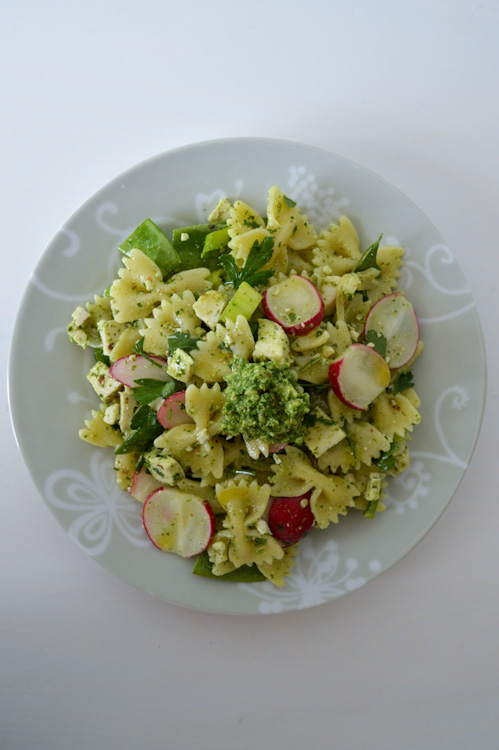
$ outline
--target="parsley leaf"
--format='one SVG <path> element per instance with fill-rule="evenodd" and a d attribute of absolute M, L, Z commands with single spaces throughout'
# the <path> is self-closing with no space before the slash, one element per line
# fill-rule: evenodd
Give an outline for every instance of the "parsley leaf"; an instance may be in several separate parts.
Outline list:
<path fill-rule="evenodd" d="M 387 341 L 386 337 L 382 334 L 374 330 L 368 330 L 365 337 L 365 343 L 373 345 L 374 350 L 384 358 L 386 358 L 387 345 Z"/>
<path fill-rule="evenodd" d="M 104 354 L 103 349 L 104 348 L 94 348 L 93 353 L 94 353 L 94 357 L 96 362 L 102 362 L 108 366 L 110 366 L 110 360 L 108 356 Z"/>
<path fill-rule="evenodd" d="M 133 352 L 142 356 L 155 366 L 161 369 L 164 366 L 150 357 L 148 354 L 144 352 L 143 347 L 145 338 L 143 335 L 135 344 L 133 348 Z"/>
<path fill-rule="evenodd" d="M 324 417 L 312 412 L 308 412 L 310 413 L 305 414 L 303 420 L 304 425 L 308 427 L 314 427 L 317 423 L 321 423 L 328 426 L 332 426 L 335 425 L 334 420 Z"/>
<path fill-rule="evenodd" d="M 137 386 L 133 388 L 133 395 L 140 405 L 146 405 L 159 398 L 166 398 L 177 390 L 177 382 L 170 378 L 167 382 L 154 379 L 146 378 L 135 379 Z M 186 387 L 182 383 L 182 388 Z"/>
<path fill-rule="evenodd" d="M 296 202 L 287 196 L 285 195 L 283 195 L 283 199 L 285 204 L 289 207 L 291 207 L 291 208 L 296 206 Z"/>
<path fill-rule="evenodd" d="M 151 446 L 156 438 L 163 432 L 163 427 L 158 423 L 154 425 L 141 427 L 134 432 L 119 446 L 115 449 L 114 454 L 119 455 L 136 452 L 137 453 L 142 452 Z"/>
<path fill-rule="evenodd" d="M 383 235 L 381 234 L 377 241 L 370 246 L 363 254 L 361 258 L 354 268 L 353 267 L 353 272 L 364 271 L 372 267 L 380 270 L 380 269 L 376 261 L 379 244 Z"/>
<path fill-rule="evenodd" d="M 411 371 L 406 371 L 398 374 L 397 378 L 391 387 L 392 391 L 394 395 L 407 389 L 414 387 L 414 383 L 413 374 Z"/>
<path fill-rule="evenodd" d="M 130 425 L 133 430 L 144 427 L 154 426 L 157 422 L 157 412 L 146 405 L 141 405 L 133 415 Z"/>
<path fill-rule="evenodd" d="M 186 352 L 192 351 L 193 349 L 197 348 L 197 344 L 201 339 L 198 337 L 194 337 L 185 332 L 177 332 L 167 337 L 169 357 L 179 348 Z"/>
<path fill-rule="evenodd" d="M 255 241 L 242 268 L 239 268 L 233 256 L 229 254 L 220 257 L 219 262 L 223 267 L 227 275 L 226 283 L 231 283 L 237 289 L 244 281 L 252 286 L 263 284 L 274 274 L 273 270 L 260 271 L 260 269 L 267 264 L 272 257 L 273 253 L 274 240 L 270 237 L 265 237 L 261 242 Z"/>

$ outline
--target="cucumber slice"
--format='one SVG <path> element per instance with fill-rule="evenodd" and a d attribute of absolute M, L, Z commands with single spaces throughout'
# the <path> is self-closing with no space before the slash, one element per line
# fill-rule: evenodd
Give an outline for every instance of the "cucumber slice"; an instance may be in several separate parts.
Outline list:
<path fill-rule="evenodd" d="M 235 321 L 238 315 L 242 315 L 249 320 L 258 307 L 262 300 L 262 296 L 252 287 L 246 282 L 242 282 L 229 303 L 222 313 L 220 320 L 224 322 L 229 319 Z"/>
<path fill-rule="evenodd" d="M 161 271 L 164 277 L 173 271 L 180 264 L 181 260 L 177 252 L 166 236 L 158 226 L 151 219 L 147 219 L 135 229 L 135 231 L 119 246 L 119 250 L 128 256 L 133 248 L 137 248 L 154 261 Z"/>

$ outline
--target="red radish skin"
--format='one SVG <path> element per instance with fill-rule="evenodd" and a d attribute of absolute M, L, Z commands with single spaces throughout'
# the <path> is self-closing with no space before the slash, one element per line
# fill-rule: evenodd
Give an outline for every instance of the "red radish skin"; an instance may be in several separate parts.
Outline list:
<path fill-rule="evenodd" d="M 278 443 L 276 444 L 269 444 L 269 454 L 277 453 L 283 450 L 288 444 L 289 443 L 281 444 L 283 443 Z"/>
<path fill-rule="evenodd" d="M 341 357 L 330 365 L 329 372 L 329 379 L 331 387 L 336 396 L 347 406 L 355 410 L 365 411 L 372 402 L 389 384 L 391 375 L 390 370 L 384 359 L 372 348 L 363 344 L 356 343 L 351 345 Z"/>
<path fill-rule="evenodd" d="M 299 275 L 293 275 L 283 281 L 267 289 L 262 300 L 263 309 L 267 318 L 279 324 L 287 334 L 295 336 L 305 336 L 319 326 L 323 319 L 325 307 L 320 293 L 313 283 Z"/>
<path fill-rule="evenodd" d="M 176 425 L 193 423 L 194 421 L 187 412 L 185 408 L 185 402 L 186 390 L 175 393 L 167 398 L 162 404 L 159 409 L 157 415 L 158 422 L 166 429 L 170 429 Z"/>
<path fill-rule="evenodd" d="M 162 487 L 161 483 L 147 471 L 144 465 L 139 472 L 135 471 L 130 486 L 128 490 L 132 497 L 142 503 L 156 490 Z"/>
<path fill-rule="evenodd" d="M 170 487 L 161 487 L 152 493 L 144 503 L 142 517 L 144 528 L 152 543 L 161 551 L 172 552 L 184 558 L 188 558 L 198 555 L 207 548 L 215 532 L 215 517 L 212 509 L 208 502 L 194 495 L 190 495 Z"/>
<path fill-rule="evenodd" d="M 363 333 L 364 339 L 370 329 L 386 337 L 387 344 L 386 359 L 391 369 L 397 369 L 405 365 L 414 357 L 419 341 L 419 325 L 416 313 L 413 306 L 406 298 L 402 292 L 396 292 L 382 298 L 372 306 L 366 318 Z"/>
<path fill-rule="evenodd" d="M 268 516 L 268 525 L 273 536 L 285 547 L 295 544 L 308 534 L 314 523 L 314 517 L 310 505 L 310 493 L 301 496 L 272 498 L 272 502 Z"/>
<path fill-rule="evenodd" d="M 137 379 L 147 378 L 164 381 L 168 381 L 169 377 L 166 372 L 167 359 L 155 356 L 149 357 L 157 364 L 154 364 L 147 358 L 141 355 L 130 355 L 119 359 L 110 366 L 110 373 L 113 378 L 127 386 L 135 388 Z"/>

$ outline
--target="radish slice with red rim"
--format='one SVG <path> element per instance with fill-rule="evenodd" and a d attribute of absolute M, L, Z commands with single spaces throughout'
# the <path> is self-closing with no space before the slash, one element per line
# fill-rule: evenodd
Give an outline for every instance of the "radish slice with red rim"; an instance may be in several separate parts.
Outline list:
<path fill-rule="evenodd" d="M 324 303 L 319 291 L 312 282 L 299 275 L 293 275 L 267 289 L 264 295 L 262 303 L 267 318 L 279 324 L 287 334 L 298 336 L 306 335 L 319 326 L 324 316 Z"/>
<path fill-rule="evenodd" d="M 346 405 L 357 410 L 366 410 L 370 404 L 389 384 L 391 375 L 390 370 L 385 360 L 374 349 L 367 345 L 356 343 L 350 346 L 341 357 L 331 363 L 329 370 L 329 379 L 331 387 L 336 396 Z"/>
<path fill-rule="evenodd" d="M 406 364 L 411 360 L 415 353 L 419 340 L 419 324 L 414 308 L 402 292 L 397 292 L 384 297 L 373 305 L 366 318 L 363 335 L 365 339 L 368 332 L 372 331 L 383 336 L 387 341 L 386 354 L 386 360 L 391 369 L 396 369 Z"/>
<path fill-rule="evenodd" d="M 157 416 L 158 422 L 166 429 L 170 429 L 175 426 L 182 424 L 193 423 L 194 421 L 187 412 L 185 406 L 185 401 L 186 391 L 184 390 L 173 394 L 164 400 L 158 411 Z"/>
<path fill-rule="evenodd" d="M 155 356 L 147 357 L 133 354 L 119 359 L 110 366 L 110 373 L 113 378 L 127 386 L 134 387 L 137 385 L 136 381 L 140 379 L 153 379 L 167 382 L 170 379 L 166 371 L 167 359 Z"/>
<path fill-rule="evenodd" d="M 160 482 L 147 471 L 145 466 L 143 466 L 140 471 L 135 471 L 130 485 L 128 490 L 132 497 L 142 503 L 156 490 L 162 486 Z"/>
<path fill-rule="evenodd" d="M 155 546 L 162 551 L 172 552 L 184 558 L 189 558 L 199 554 L 207 548 L 215 532 L 215 518 L 209 503 L 196 496 L 171 488 L 162 487 L 153 492 L 144 503 L 142 517 L 145 531 Z"/>

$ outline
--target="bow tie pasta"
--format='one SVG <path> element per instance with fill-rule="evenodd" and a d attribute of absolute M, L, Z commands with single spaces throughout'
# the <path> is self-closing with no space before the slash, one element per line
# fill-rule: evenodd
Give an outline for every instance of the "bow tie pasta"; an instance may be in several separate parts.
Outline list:
<path fill-rule="evenodd" d="M 194 573 L 229 581 L 269 581 L 282 587 L 294 564 L 301 539 L 314 527 L 318 532 L 339 523 L 345 514 L 357 513 L 365 524 L 385 509 L 383 501 L 389 478 L 405 470 L 410 460 L 408 444 L 415 425 L 420 422 L 419 399 L 414 388 L 412 365 L 422 350 L 415 310 L 397 285 L 403 263 L 403 249 L 377 241 L 363 250 L 356 228 L 347 216 L 318 231 L 293 200 L 277 187 L 270 188 L 265 211 L 259 212 L 243 201 L 220 200 L 204 224 L 175 228 L 170 239 L 148 219 L 119 248 L 124 254 L 122 267 L 107 292 L 75 310 L 68 328 L 71 341 L 94 354 L 87 378 L 100 404 L 85 421 L 79 437 L 93 445 L 114 450 L 117 484 L 143 504 L 144 528 L 157 548 L 195 559 Z"/>

